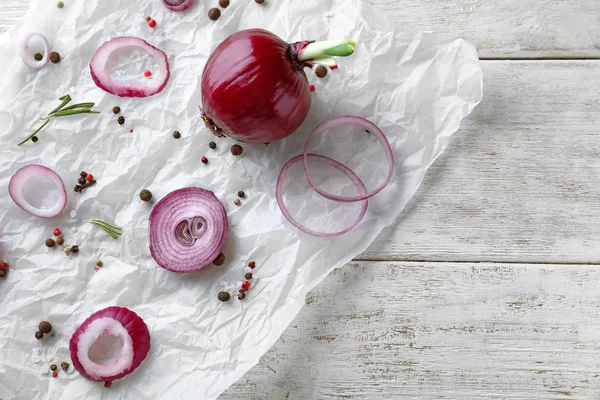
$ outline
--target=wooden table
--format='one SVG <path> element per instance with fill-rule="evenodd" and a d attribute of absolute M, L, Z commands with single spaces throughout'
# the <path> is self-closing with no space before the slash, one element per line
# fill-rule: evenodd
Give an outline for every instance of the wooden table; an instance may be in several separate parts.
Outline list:
<path fill-rule="evenodd" d="M 480 52 L 485 79 L 484 100 L 455 135 L 448 150 L 431 169 L 422 187 L 394 226 L 386 229 L 372 246 L 353 263 L 334 272 L 306 298 L 306 306 L 278 342 L 247 375 L 223 395 L 222 399 L 348 399 L 444 398 L 459 399 L 600 399 L 600 2 L 596 0 L 368 0 L 413 31 L 430 30 L 447 32 L 475 43 Z M 0 32 L 26 11 L 26 0 L 3 0 L 0 6 Z"/>

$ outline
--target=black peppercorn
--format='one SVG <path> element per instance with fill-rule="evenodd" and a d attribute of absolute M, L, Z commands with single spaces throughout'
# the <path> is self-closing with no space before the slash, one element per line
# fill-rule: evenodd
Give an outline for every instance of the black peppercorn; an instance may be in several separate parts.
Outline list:
<path fill-rule="evenodd" d="M 245 197 L 245 192 L 243 191 L 238 191 L 238 197 L 243 198 Z"/>
<path fill-rule="evenodd" d="M 40 321 L 38 328 L 40 332 L 46 334 L 51 332 L 52 330 L 52 326 L 50 322 L 46 321 L 42 321 L 41 323 Z"/>
<path fill-rule="evenodd" d="M 121 111 L 120 107 L 116 106 L 112 108 L 112 110 L 114 114 L 119 114 Z"/>
<path fill-rule="evenodd" d="M 63 237 L 59 237 L 56 239 L 56 243 L 61 246 L 64 244 L 64 239 Z"/>
<path fill-rule="evenodd" d="M 72 245 L 74 246 L 71 246 L 71 253 L 75 254 L 78 253 L 79 249 L 80 248 L 76 245 Z"/>
<path fill-rule="evenodd" d="M 250 272 L 249 272 L 245 274 L 245 279 L 248 280 L 252 279 L 253 278 L 253 274 Z"/>
<path fill-rule="evenodd" d="M 78 183 L 81 185 L 87 184 L 85 183 L 87 182 L 85 178 L 81 177 L 78 179 Z"/>
<path fill-rule="evenodd" d="M 219 254 L 215 260 L 213 262 L 216 266 L 220 266 L 224 264 L 226 258 L 224 254 L 223 253 L 219 253 Z"/>
<path fill-rule="evenodd" d="M 37 61 L 41 61 L 43 59 L 43 55 L 39 53 L 37 53 L 34 55 L 34 59 Z"/>
<path fill-rule="evenodd" d="M 216 143 L 212 141 L 209 143 L 209 147 L 214 150 L 215 148 L 216 150 Z"/>
<path fill-rule="evenodd" d="M 118 123 L 121 125 L 123 125 L 125 122 L 125 118 L 122 116 L 121 115 L 118 119 Z"/>
<path fill-rule="evenodd" d="M 51 62 L 55 64 L 59 63 L 61 59 L 61 57 L 59 53 L 54 51 L 50 53 L 50 57 L 49 57 Z"/>
<path fill-rule="evenodd" d="M 34 143 L 38 141 L 38 137 L 37 136 L 33 136 L 31 139 L 33 143 L 34 141 Z"/>
<path fill-rule="evenodd" d="M 323 78 L 327 76 L 328 72 L 327 67 L 326 67 L 322 65 L 318 65 L 315 70 L 315 73 L 318 78 Z"/>
<path fill-rule="evenodd" d="M 45 243 L 47 247 L 51 248 L 55 246 L 55 241 L 53 239 L 49 238 L 50 239 L 47 239 Z"/>
<path fill-rule="evenodd" d="M 239 144 L 235 144 L 231 146 L 231 152 L 234 156 L 238 156 L 242 154 L 243 153 L 243 149 L 242 146 L 238 145 Z"/>
<path fill-rule="evenodd" d="M 57 371 L 58 368 L 56 364 L 52 364 L 51 366 L 50 364 L 50 370 L 53 371 Z"/>
<path fill-rule="evenodd" d="M 208 15 L 209 19 L 215 21 L 219 19 L 221 15 L 221 11 L 217 8 L 211 8 L 210 10 L 209 8 Z"/>
<path fill-rule="evenodd" d="M 238 299 L 241 300 L 243 300 L 246 296 L 245 292 L 240 292 L 238 295 Z"/>
<path fill-rule="evenodd" d="M 225 302 L 230 300 L 230 295 L 228 292 L 222 291 L 220 293 L 219 291 L 218 298 L 219 300 Z"/>
<path fill-rule="evenodd" d="M 61 365 L 60 363 L 62 370 L 63 368 L 63 371 L 67 372 L 70 365 L 68 364 L 70 363 L 65 362 L 61 362 Z"/>
<path fill-rule="evenodd" d="M 150 201 L 152 198 L 152 194 L 149 190 L 145 189 L 140 192 L 140 199 L 143 201 Z"/>
<path fill-rule="evenodd" d="M 38 331 L 36 331 L 35 336 L 36 339 L 41 340 L 43 338 L 44 334 L 42 332 Z"/>

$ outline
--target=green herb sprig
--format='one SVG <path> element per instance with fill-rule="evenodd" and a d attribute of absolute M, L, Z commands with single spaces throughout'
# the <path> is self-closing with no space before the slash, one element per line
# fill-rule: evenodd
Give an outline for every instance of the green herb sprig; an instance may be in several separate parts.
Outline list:
<path fill-rule="evenodd" d="M 83 114 L 100 114 L 100 112 L 93 110 L 95 103 L 91 102 L 87 102 L 75 104 L 68 107 L 64 107 L 73 99 L 67 94 L 58 99 L 62 101 L 60 105 L 53 110 L 45 117 L 41 118 L 45 122 L 29 136 L 19 143 L 17 144 L 20 146 L 30 140 L 46 126 L 52 118 Z"/>
<path fill-rule="evenodd" d="M 122 228 L 111 223 L 104 221 L 96 219 L 89 221 L 93 224 L 99 226 L 104 230 L 114 239 L 118 239 L 118 238 L 122 233 Z"/>

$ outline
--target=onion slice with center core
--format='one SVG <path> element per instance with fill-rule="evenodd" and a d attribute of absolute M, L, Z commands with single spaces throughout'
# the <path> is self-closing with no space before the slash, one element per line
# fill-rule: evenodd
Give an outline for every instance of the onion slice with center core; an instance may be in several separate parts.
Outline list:
<path fill-rule="evenodd" d="M 20 169 L 11 177 L 8 188 L 10 196 L 15 203 L 24 210 L 33 215 L 38 217 L 49 218 L 57 216 L 65 209 L 67 202 L 67 194 L 65 186 L 62 180 L 58 174 L 52 170 L 42 165 L 31 164 Z M 33 177 L 41 178 L 52 182 L 56 187 L 58 191 L 58 198 L 55 204 L 49 208 L 38 208 L 29 203 L 25 197 L 23 191 L 26 184 Z"/>
<path fill-rule="evenodd" d="M 373 123 L 363 118 L 354 116 L 343 116 L 326 121 L 317 127 L 309 137 L 305 143 L 303 156 L 305 172 L 310 186 L 319 194 L 328 199 L 340 202 L 358 202 L 372 197 L 385 188 L 390 181 L 392 177 L 394 169 L 394 159 L 391 147 L 384 133 Z M 381 185 L 369 193 L 362 193 L 358 196 L 350 197 L 334 195 L 319 188 L 315 185 L 309 171 L 308 164 L 309 157 L 308 156 L 309 146 L 313 137 L 333 128 L 346 125 L 352 125 L 360 127 L 372 134 L 377 138 L 384 150 L 388 163 L 388 172 L 386 177 Z"/>
<path fill-rule="evenodd" d="M 150 349 L 150 336 L 147 325 L 136 313 L 126 308 L 113 306 L 96 312 L 86 319 L 71 337 L 69 346 L 71 358 L 74 366 L 84 378 L 96 381 L 103 381 L 108 383 L 126 376 L 138 368 L 146 357 Z"/>
<path fill-rule="evenodd" d="M 152 210 L 149 221 L 149 245 L 151 254 L 158 265 L 167 270 L 180 273 L 200 270 L 214 261 L 222 250 L 228 235 L 228 219 L 224 206 L 212 192 L 201 188 L 192 187 L 177 190 L 170 193 L 158 202 Z"/>
<path fill-rule="evenodd" d="M 97 86 L 109 93 L 122 97 L 133 97 L 142 98 L 151 96 L 161 92 L 167 84 L 170 77 L 170 68 L 166 54 L 159 49 L 153 46 L 144 40 L 136 37 L 129 36 L 111 39 L 100 46 L 92 58 L 90 65 L 90 70 L 92 78 Z M 106 67 L 112 53 L 124 47 L 137 47 L 142 49 L 154 58 L 158 65 L 158 71 L 153 73 L 153 80 L 146 80 L 144 84 L 134 85 L 122 83 L 111 78 L 106 71 Z"/>
<path fill-rule="evenodd" d="M 287 220 L 301 231 L 317 237 L 333 237 L 341 235 L 350 231 L 360 223 L 366 212 L 368 205 L 368 200 L 364 198 L 360 213 L 356 220 L 349 226 L 337 232 L 317 232 L 308 228 L 301 224 L 292 217 L 283 200 L 283 185 L 286 175 L 286 171 L 298 162 L 303 160 L 305 157 L 311 160 L 323 163 L 331 166 L 346 174 L 358 190 L 360 195 L 363 196 L 367 193 L 364 184 L 356 174 L 350 169 L 344 165 L 330 158 L 323 156 L 308 153 L 310 154 L 299 155 L 288 161 L 284 166 L 281 171 L 277 181 L 276 192 L 276 198 L 278 206 Z"/>
<path fill-rule="evenodd" d="M 30 32 L 24 36 L 19 44 L 19 52 L 22 59 L 25 64 L 29 67 L 35 69 L 39 69 L 44 67 L 49 63 L 50 45 L 48 39 L 43 35 L 39 33 L 34 32 Z M 42 59 L 38 61 L 34 59 L 34 55 L 30 54 L 29 49 L 29 43 L 34 37 L 38 37 L 42 41 L 44 49 L 43 55 Z"/>
<path fill-rule="evenodd" d="M 179 12 L 184 11 L 191 7 L 195 2 L 195 0 L 162 0 L 163 5 L 168 9 L 172 11 Z"/>

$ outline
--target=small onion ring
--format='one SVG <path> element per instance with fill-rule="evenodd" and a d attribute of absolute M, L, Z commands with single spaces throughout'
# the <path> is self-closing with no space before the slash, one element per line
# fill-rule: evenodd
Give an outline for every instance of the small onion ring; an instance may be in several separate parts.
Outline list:
<path fill-rule="evenodd" d="M 309 153 L 310 154 L 299 155 L 288 161 L 284 166 L 281 171 L 277 181 L 276 192 L 276 198 L 278 206 L 287 220 L 298 229 L 308 234 L 319 237 L 332 237 L 339 236 L 348 232 L 357 226 L 361 221 L 366 213 L 368 205 L 368 200 L 364 198 L 360 214 L 357 219 L 348 227 L 340 231 L 328 233 L 314 231 L 302 225 L 293 218 L 284 203 L 283 198 L 283 185 L 286 171 L 293 165 L 305 158 L 309 158 L 315 161 L 321 162 L 336 168 L 348 176 L 352 182 L 356 187 L 361 195 L 367 194 L 364 184 L 356 174 L 349 168 L 337 161 L 327 157 Z"/>
<path fill-rule="evenodd" d="M 223 247 L 228 235 L 228 220 L 225 208 L 213 192 L 201 188 L 191 187 L 171 192 L 156 204 L 149 217 L 149 245 L 151 254 L 158 265 L 167 270 L 180 273 L 200 270 L 210 264 L 217 258 Z"/>
<path fill-rule="evenodd" d="M 371 198 L 385 188 L 392 178 L 394 170 L 394 159 L 391 147 L 384 133 L 373 123 L 363 118 L 354 116 L 343 116 L 326 121 L 318 126 L 308 138 L 305 144 L 303 153 L 305 174 L 306 174 L 309 184 L 317 193 L 328 199 L 340 202 L 356 202 Z M 317 135 L 324 132 L 329 129 L 346 125 L 353 125 L 361 127 L 375 135 L 382 146 L 385 152 L 389 167 L 387 176 L 381 185 L 372 191 L 358 196 L 350 197 L 334 195 L 319 188 L 315 185 L 309 172 L 308 165 L 308 157 L 309 145 L 312 138 Z"/>
<path fill-rule="evenodd" d="M 162 0 L 163 5 L 168 9 L 172 11 L 179 12 L 184 11 L 191 7 L 195 2 L 195 0 Z"/>
<path fill-rule="evenodd" d="M 31 164 L 20 169 L 11 177 L 8 188 L 10 197 L 18 206 L 32 215 L 44 218 L 49 218 L 57 216 L 62 213 L 66 206 L 67 202 L 67 194 L 65 186 L 62 180 L 58 174 L 52 170 L 42 165 Z M 45 178 L 54 183 L 58 190 L 59 196 L 56 203 L 53 207 L 45 209 L 37 208 L 33 206 L 27 201 L 23 195 L 23 189 L 27 181 L 34 176 Z"/>
<path fill-rule="evenodd" d="M 130 97 L 143 98 L 151 96 L 161 92 L 166 86 L 170 77 L 170 69 L 167 56 L 164 52 L 142 39 L 130 36 L 111 39 L 98 48 L 90 63 L 90 70 L 92 78 L 97 86 L 109 93 L 122 97 Z M 124 47 L 139 47 L 148 53 L 157 61 L 159 70 L 158 72 L 153 74 L 154 79 L 148 81 L 148 83 L 137 85 L 122 84 L 108 76 L 105 69 L 108 61 L 113 52 Z"/>
<path fill-rule="evenodd" d="M 49 63 L 50 45 L 48 39 L 43 35 L 39 33 L 35 32 L 30 32 L 24 36 L 19 44 L 19 53 L 24 63 L 29 67 L 33 69 L 41 69 Z M 33 57 L 28 51 L 30 42 L 33 37 L 37 37 L 41 39 L 44 48 L 44 52 L 42 60 L 36 61 Z"/>

